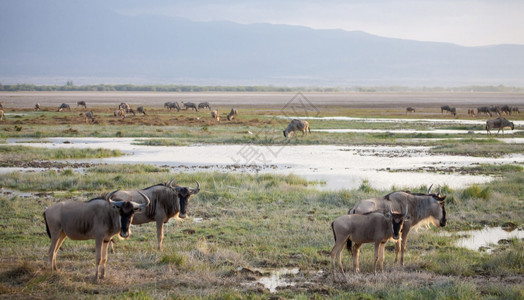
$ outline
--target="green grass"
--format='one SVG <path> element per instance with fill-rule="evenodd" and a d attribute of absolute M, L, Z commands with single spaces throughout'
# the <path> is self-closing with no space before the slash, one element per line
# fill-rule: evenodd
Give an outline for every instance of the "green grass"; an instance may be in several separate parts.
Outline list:
<path fill-rule="evenodd" d="M 117 150 L 100 149 L 68 149 L 62 148 L 54 149 L 38 148 L 25 146 L 5 145 L 0 145 L 0 153 L 2 158 L 0 161 L 0 166 L 5 167 L 10 165 L 18 161 L 50 160 L 77 159 L 99 158 L 119 156 L 123 155 L 123 153 Z"/>
<path fill-rule="evenodd" d="M 358 200 L 386 194 L 390 191 L 370 189 L 365 183 L 355 190 L 319 191 L 308 187 L 308 182 L 295 175 L 284 176 L 211 173 L 171 174 L 165 169 L 147 165 L 125 166 L 104 165 L 79 173 L 70 169 L 66 172 L 12 173 L 0 177 L 0 186 L 41 193 L 26 198 L 11 194 L 0 194 L 1 247 L 4 263 L 0 268 L 0 293 L 7 296 L 20 295 L 49 298 L 63 297 L 67 298 L 91 296 L 153 298 L 173 297 L 218 299 L 225 298 L 270 298 L 270 294 L 252 285 L 253 275 L 237 271 L 243 268 L 270 268 L 299 267 L 301 272 L 293 278 L 305 287 L 285 288 L 277 294 L 282 297 L 336 299 L 361 298 L 414 299 L 421 298 L 517 298 L 522 295 L 520 281 L 495 283 L 491 278 L 523 276 L 523 241 L 512 240 L 510 244 L 498 246 L 496 256 L 455 247 L 452 238 L 439 235 L 440 229 L 412 233 L 409 238 L 405 269 L 393 265 L 392 243 L 387 246 L 385 273 L 372 276 L 372 244 L 363 245 L 361 256 L 361 275 L 352 275 L 350 255 L 344 251 L 343 262 L 348 271 L 346 283 L 333 282 L 329 276 L 329 252 L 333 243 L 330 222 L 336 217 L 343 214 Z M 116 242 L 116 253 L 109 255 L 107 277 L 99 285 L 92 281 L 94 264 L 93 241 L 66 241 L 58 255 L 59 273 L 51 273 L 45 260 L 49 242 L 42 219 L 43 210 L 54 203 L 68 199 L 82 201 L 103 192 L 118 188 L 144 187 L 169 180 L 174 177 L 180 184 L 192 186 L 195 178 L 201 183 L 201 192 L 191 200 L 188 219 L 180 221 L 171 220 L 166 226 L 163 252 L 156 251 L 156 231 L 154 223 L 133 227 L 130 240 Z M 506 223 L 523 224 L 521 194 L 523 175 L 508 172 L 500 181 L 478 186 L 480 191 L 488 188 L 491 194 L 487 198 L 480 192 L 442 188 L 454 201 L 447 203 L 449 225 L 443 229 L 460 230 L 482 225 L 485 219 L 497 226 Z M 192 222 L 192 217 L 204 218 L 202 222 Z"/>

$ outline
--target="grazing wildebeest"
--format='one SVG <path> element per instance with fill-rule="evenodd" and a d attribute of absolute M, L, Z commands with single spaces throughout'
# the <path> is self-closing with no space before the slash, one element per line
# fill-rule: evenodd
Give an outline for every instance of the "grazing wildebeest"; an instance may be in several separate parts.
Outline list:
<path fill-rule="evenodd" d="M 497 134 L 502 130 L 503 135 L 504 133 L 504 128 L 506 127 L 510 127 L 513 131 L 514 127 L 514 123 L 509 121 L 504 118 L 500 117 L 496 119 L 491 119 L 486 121 L 486 126 L 487 134 L 491 134 L 491 129 L 496 128 L 498 129 Z"/>
<path fill-rule="evenodd" d="M 480 113 L 489 114 L 490 118 L 492 115 L 492 114 L 489 108 L 490 107 L 484 106 L 480 107 L 478 107 L 477 110 L 477 115 L 480 115 Z"/>
<path fill-rule="evenodd" d="M 411 112 L 415 112 L 415 108 L 411 107 L 407 107 L 406 110 L 406 115 Z"/>
<path fill-rule="evenodd" d="M 490 112 L 496 113 L 499 116 L 501 116 L 501 112 L 499 107 L 497 106 L 490 106 L 489 108 Z"/>
<path fill-rule="evenodd" d="M 511 107 L 511 112 L 517 112 L 515 113 L 520 114 L 519 107 L 515 106 Z"/>
<path fill-rule="evenodd" d="M 232 108 L 228 115 L 227 116 L 227 120 L 230 121 L 236 118 L 238 114 L 238 113 L 237 109 Z"/>
<path fill-rule="evenodd" d="M 175 109 L 178 111 L 180 111 L 180 107 L 178 103 L 179 102 L 166 102 L 165 104 L 164 102 L 164 107 L 168 109 L 168 110 Z"/>
<path fill-rule="evenodd" d="M 184 106 L 185 110 L 188 110 L 189 108 L 194 109 L 197 113 L 198 111 L 197 105 L 191 102 L 186 102 L 185 104 L 182 100 L 182 105 Z"/>
<path fill-rule="evenodd" d="M 340 271 L 343 275 L 344 273 L 341 261 L 341 253 L 345 245 L 347 245 L 347 250 L 353 254 L 353 263 L 355 272 L 359 273 L 359 252 L 360 248 L 363 243 L 374 243 L 375 252 L 374 259 L 374 271 L 375 275 L 377 263 L 380 257 L 381 272 L 383 271 L 384 253 L 385 243 L 392 238 L 397 241 L 407 213 L 390 212 L 385 214 L 378 212 L 374 212 L 363 214 L 344 215 L 337 218 L 331 223 L 332 230 L 334 235 L 335 244 L 330 252 L 333 278 L 335 278 L 335 259 L 337 259 Z M 356 244 L 352 248 L 352 243 Z"/>
<path fill-rule="evenodd" d="M 303 136 L 308 134 L 309 133 L 310 133 L 309 123 L 306 121 L 297 119 L 293 119 L 290 123 L 285 130 L 283 130 L 284 137 L 288 137 L 290 133 L 297 131 L 299 131 L 303 132 Z"/>
<path fill-rule="evenodd" d="M 450 109 L 450 113 L 454 116 L 456 116 L 456 108 L 455 107 L 451 107 Z"/>
<path fill-rule="evenodd" d="M 156 222 L 158 246 L 158 250 L 162 251 L 163 231 L 163 227 L 172 217 L 187 218 L 187 209 L 189 202 L 191 196 L 196 194 L 200 191 L 200 187 L 198 181 L 196 181 L 197 186 L 195 189 L 173 185 L 173 179 L 168 183 L 159 184 L 140 190 L 120 191 L 115 194 L 120 199 L 124 199 L 139 202 L 143 201 L 138 193 L 140 191 L 147 195 L 151 200 L 151 205 L 146 208 L 143 212 L 135 215 L 132 224 L 138 225 L 150 222 Z"/>
<path fill-rule="evenodd" d="M 147 115 L 143 107 L 144 106 L 139 106 L 137 109 L 138 112 L 143 114 L 146 115 Z"/>
<path fill-rule="evenodd" d="M 69 105 L 65 103 L 63 103 L 58 107 L 57 112 L 59 112 L 63 110 L 66 110 L 71 111 L 71 109 Z"/>
<path fill-rule="evenodd" d="M 451 112 L 451 109 L 449 105 L 443 105 L 445 106 L 441 106 L 441 112 L 442 114 L 444 110 L 445 111 Z"/>
<path fill-rule="evenodd" d="M 439 227 L 446 226 L 446 212 L 444 202 L 446 196 L 441 195 L 440 187 L 438 194 L 429 194 L 431 185 L 426 194 L 414 193 L 402 191 L 393 192 L 383 197 L 362 200 L 355 204 L 355 206 L 349 210 L 348 214 L 362 214 L 377 211 L 384 213 L 391 211 L 407 211 L 407 218 L 403 226 L 401 240 L 397 241 L 395 251 L 396 255 L 395 260 L 395 264 L 398 260 L 398 254 L 401 250 L 401 255 L 400 264 L 403 265 L 404 261 L 404 256 L 406 249 L 407 238 L 411 229 L 421 221 L 425 221 Z"/>
<path fill-rule="evenodd" d="M 511 115 L 511 107 L 508 105 L 504 105 L 500 107 L 500 111 L 506 115 Z"/>
<path fill-rule="evenodd" d="M 0 102 L 0 110 L 3 110 L 3 102 L 4 101 Z"/>
<path fill-rule="evenodd" d="M 468 116 L 475 117 L 475 113 L 474 109 L 468 109 Z"/>
<path fill-rule="evenodd" d="M 135 213 L 143 209 L 149 205 L 150 199 L 143 193 L 139 194 L 146 201 L 141 204 L 134 202 L 123 201 L 114 196 L 117 191 L 113 191 L 104 198 L 95 198 L 85 202 L 63 202 L 57 203 L 46 209 L 43 214 L 47 232 L 51 240 L 51 244 L 48 252 L 52 271 L 57 270 L 56 261 L 56 254 L 66 237 L 68 237 L 73 240 L 84 240 L 95 239 L 96 261 L 96 265 L 95 280 L 104 278 L 107 259 L 107 248 L 112 237 L 118 234 L 124 238 L 128 238 L 130 234 L 130 225 Z M 112 198 L 120 200 L 114 202 Z"/>
<path fill-rule="evenodd" d="M 114 113 L 114 117 L 122 117 L 123 120 L 126 116 L 125 110 L 121 109 L 117 110 L 115 110 Z"/>
<path fill-rule="evenodd" d="M 87 106 L 85 101 L 78 101 L 77 103 L 77 107 L 80 106 L 84 107 L 84 109 L 87 109 Z"/>
<path fill-rule="evenodd" d="M 41 108 L 41 107 L 39 103 L 36 103 L 34 109 L 35 111 L 39 111 Z"/>
<path fill-rule="evenodd" d="M 0 111 L 0 121 L 4 119 L 4 112 L 1 108 Z"/>
<path fill-rule="evenodd" d="M 211 113 L 212 118 L 219 122 L 220 120 L 219 114 L 218 110 L 213 110 Z"/>
<path fill-rule="evenodd" d="M 211 110 L 209 103 L 210 102 L 202 102 L 198 104 L 198 108 L 201 109 L 208 108 L 206 109 Z"/>
<path fill-rule="evenodd" d="M 94 122 L 94 115 L 92 111 L 86 111 L 85 114 L 85 122 L 88 123 L 89 121 Z"/>

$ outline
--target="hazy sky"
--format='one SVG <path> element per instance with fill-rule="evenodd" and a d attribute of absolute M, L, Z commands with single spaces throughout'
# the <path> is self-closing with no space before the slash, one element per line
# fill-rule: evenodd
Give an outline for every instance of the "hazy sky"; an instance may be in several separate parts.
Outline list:
<path fill-rule="evenodd" d="M 220 1 L 210 0 L 182 1 L 172 0 L 142 1 L 136 0 L 126 1 L 118 0 L 112 4 L 119 7 L 118 12 L 129 14 L 150 13 L 183 17 L 199 21 L 225 20 L 243 23 L 266 23 L 301 25 L 314 28 L 354 30 L 358 30 L 381 36 L 426 41 L 448 42 L 466 46 L 477 46 L 499 44 L 524 44 L 524 0 L 326 0 L 322 1 L 304 0 L 265 0 L 240 0 Z"/>

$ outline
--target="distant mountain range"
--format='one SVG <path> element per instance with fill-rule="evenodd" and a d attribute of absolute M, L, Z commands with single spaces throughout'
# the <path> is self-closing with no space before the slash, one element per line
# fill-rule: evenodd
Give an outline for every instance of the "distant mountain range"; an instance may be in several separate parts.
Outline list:
<path fill-rule="evenodd" d="M 31 5 L 9 7 L 0 12 L 0 83 L 25 83 L 48 84 L 60 79 L 73 80 L 75 84 L 107 83 L 166 84 L 258 85 L 316 85 L 320 86 L 383 85 L 435 86 L 440 85 L 509 85 L 524 86 L 524 45 L 501 45 L 481 47 L 465 47 L 447 43 L 425 42 L 379 37 L 362 32 L 337 30 L 318 30 L 297 26 L 262 24 L 240 24 L 229 22 L 196 22 L 185 19 L 148 15 L 126 16 L 107 9 L 89 7 L 89 1 L 81 1 L 84 5 L 73 4 L 69 7 L 48 5 L 49 1 L 33 1 Z"/>

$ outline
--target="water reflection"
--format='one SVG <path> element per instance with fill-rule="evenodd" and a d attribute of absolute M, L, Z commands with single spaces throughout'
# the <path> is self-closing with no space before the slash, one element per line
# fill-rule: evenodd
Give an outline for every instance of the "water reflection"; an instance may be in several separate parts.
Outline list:
<path fill-rule="evenodd" d="M 135 138 L 48 138 L 38 142 L 31 140 L 23 144 L 27 146 L 53 148 L 105 148 L 125 152 L 126 156 L 84 160 L 67 160 L 71 162 L 122 164 L 148 164 L 169 167 L 175 172 L 188 172 L 205 171 L 286 174 L 295 174 L 311 181 L 325 182 L 325 185 L 316 185 L 315 188 L 328 189 L 356 189 L 366 180 L 372 188 L 383 189 L 410 189 L 431 184 L 438 185 L 447 185 L 452 188 L 461 188 L 468 185 L 486 183 L 494 178 L 485 176 L 452 173 L 418 172 L 428 168 L 444 170 L 486 164 L 515 164 L 524 163 L 524 155 L 516 154 L 497 158 L 441 155 L 432 155 L 429 151 L 430 147 L 418 146 L 382 146 L 378 145 L 364 146 L 312 145 L 290 145 L 259 146 L 250 144 L 236 145 L 147 146 L 134 144 Z M 8 144 L 13 144 L 24 140 L 20 139 L 8 139 Z"/>
<path fill-rule="evenodd" d="M 504 229 L 500 227 L 485 227 L 484 229 L 478 230 L 465 231 L 454 233 L 460 236 L 465 235 L 466 237 L 459 239 L 456 243 L 457 246 L 477 251 L 480 250 L 484 250 L 489 253 L 491 253 L 492 249 L 491 250 L 490 245 L 499 243 L 499 241 L 504 240 L 515 238 L 524 239 L 524 230 L 512 228 L 513 229 Z"/>
<path fill-rule="evenodd" d="M 283 269 L 273 270 L 269 272 L 270 274 L 269 276 L 263 277 L 256 281 L 261 284 L 272 293 L 276 292 L 278 287 L 294 286 L 296 283 L 290 282 L 286 279 L 286 275 L 295 275 L 299 273 L 299 268 L 295 268 L 289 269 L 285 268 Z"/>

